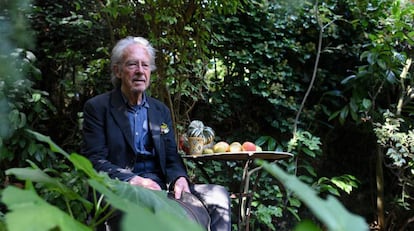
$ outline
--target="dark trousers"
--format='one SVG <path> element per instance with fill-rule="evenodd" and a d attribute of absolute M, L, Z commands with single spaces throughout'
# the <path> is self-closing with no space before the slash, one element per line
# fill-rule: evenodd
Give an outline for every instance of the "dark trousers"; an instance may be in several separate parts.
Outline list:
<path fill-rule="evenodd" d="M 209 213 L 211 221 L 210 227 L 211 231 L 231 231 L 231 215 L 230 200 L 228 191 L 223 187 L 219 185 L 209 184 L 196 184 L 191 186 L 191 192 L 199 198 L 201 202 L 205 205 Z M 119 211 L 114 216 L 107 221 L 105 225 L 98 227 L 97 231 L 121 231 L 120 222 L 122 215 Z"/>
<path fill-rule="evenodd" d="M 209 212 L 211 220 L 211 231 L 231 231 L 231 215 L 230 200 L 228 192 L 225 188 L 219 185 L 207 184 L 196 184 L 191 187 L 192 193 L 198 197 L 204 204 Z"/>

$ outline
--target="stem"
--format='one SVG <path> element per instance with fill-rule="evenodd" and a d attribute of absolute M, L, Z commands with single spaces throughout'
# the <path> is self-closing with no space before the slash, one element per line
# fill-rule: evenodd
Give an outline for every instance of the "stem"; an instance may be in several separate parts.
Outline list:
<path fill-rule="evenodd" d="M 109 28 L 108 30 L 111 40 L 112 43 L 115 43 L 115 39 L 113 27 L 109 16 L 105 11 L 99 10 L 102 12 L 103 12 L 104 17 L 107 23 Z M 101 1 L 103 0 L 99 0 L 98 2 L 102 8 L 105 8 L 105 4 Z"/>
<path fill-rule="evenodd" d="M 68 210 L 68 212 L 70 216 L 70 217 L 74 218 L 74 216 L 70 205 L 69 200 L 65 197 L 64 201 L 65 201 L 66 206 Z"/>
<path fill-rule="evenodd" d="M 402 109 L 403 106 L 405 102 L 404 101 L 407 91 L 406 92 L 405 82 L 404 82 L 406 78 L 413 59 L 409 58 L 406 60 L 406 62 L 400 75 L 401 93 L 401 95 L 398 101 L 396 115 L 401 115 Z M 412 99 L 410 98 L 412 97 L 408 97 L 408 100 Z"/>
<path fill-rule="evenodd" d="M 320 58 L 322 44 L 324 29 L 325 28 L 322 23 L 319 17 L 318 10 L 318 1 L 316 1 L 315 6 L 316 17 L 320 28 L 318 41 L 318 45 L 314 67 L 312 76 L 311 81 L 306 92 L 299 109 L 294 122 L 293 134 L 295 137 L 297 130 L 297 123 L 298 125 L 300 115 L 304 107 L 304 105 L 309 95 L 314 83 L 317 74 L 317 70 Z"/>
<path fill-rule="evenodd" d="M 377 208 L 378 222 L 378 226 L 380 231 L 383 231 L 385 226 L 384 205 L 384 185 L 383 172 L 382 159 L 382 155 L 383 155 L 381 147 L 377 146 L 377 150 L 376 169 L 376 175 L 377 195 Z"/>

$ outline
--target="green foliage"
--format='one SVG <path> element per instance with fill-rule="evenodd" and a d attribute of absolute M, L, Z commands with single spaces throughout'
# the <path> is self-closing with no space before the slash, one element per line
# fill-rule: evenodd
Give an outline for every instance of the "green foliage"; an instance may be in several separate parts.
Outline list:
<path fill-rule="evenodd" d="M 63 231 L 77 230 L 84 231 L 91 230 L 81 223 L 73 219 L 67 214 L 46 202 L 33 191 L 29 190 L 24 190 L 10 186 L 5 189 L 2 193 L 2 201 L 7 205 L 11 212 L 8 212 L 5 217 L 8 230 L 51 230 L 57 228 Z"/>
<path fill-rule="evenodd" d="M 7 231 L 4 219 L 4 215 L 1 211 L 0 213 L 0 231 Z"/>
<path fill-rule="evenodd" d="M 289 130 L 287 123 L 275 119 L 283 116 L 288 117 L 296 107 L 291 92 L 298 92 L 301 87 L 296 82 L 298 76 L 292 76 L 293 69 L 289 64 L 288 58 L 300 49 L 291 37 L 293 32 L 285 29 L 291 27 L 296 27 L 298 16 L 301 12 L 300 7 L 303 3 L 297 1 L 299 13 L 289 14 L 294 11 L 292 2 L 284 1 L 269 4 L 259 1 L 255 1 L 245 4 L 243 10 L 234 15 L 217 15 L 211 19 L 213 26 L 213 47 L 216 51 L 215 58 L 217 64 L 216 69 L 222 64 L 225 68 L 222 74 L 209 77 L 213 87 L 209 102 L 213 105 L 212 108 L 219 107 L 219 111 L 214 114 L 215 119 L 219 121 L 228 120 L 229 115 L 236 115 L 238 121 L 230 121 L 235 127 L 223 131 L 229 130 L 236 133 L 238 127 L 245 129 L 250 133 L 256 134 L 260 126 L 257 121 L 265 121 L 267 125 L 285 131 Z M 257 102 L 263 103 L 259 110 Z"/>
<path fill-rule="evenodd" d="M 298 150 L 303 152 L 308 156 L 313 157 L 313 158 L 320 155 L 321 153 L 320 145 L 321 145 L 320 139 L 317 137 L 311 136 L 313 135 L 309 132 L 305 131 L 298 131 L 293 138 L 289 141 L 288 146 L 288 151 L 291 152 L 294 150 Z"/>
<path fill-rule="evenodd" d="M 319 231 L 323 230 L 312 222 L 308 220 L 307 220 L 305 221 L 304 221 L 300 223 L 295 227 L 294 231 Z"/>
<path fill-rule="evenodd" d="M 396 196 L 398 204 L 406 210 L 410 210 L 413 198 L 409 192 L 412 190 L 414 181 L 413 172 L 414 174 L 414 158 L 413 154 L 414 150 L 414 134 L 412 130 L 412 125 L 405 123 L 404 119 L 396 116 L 392 113 L 388 111 L 383 114 L 385 121 L 382 123 L 374 123 L 374 131 L 378 138 L 378 142 L 382 148 L 386 150 L 385 154 L 389 163 L 388 165 L 399 176 L 398 183 L 401 187 L 401 191 L 399 196 Z"/>
<path fill-rule="evenodd" d="M 342 191 L 350 195 L 353 189 L 357 188 L 360 183 L 356 177 L 348 174 L 343 175 L 330 178 L 326 177 L 321 177 L 318 179 L 316 168 L 310 164 L 313 160 L 319 158 L 322 154 L 320 138 L 314 137 L 310 132 L 299 130 L 293 138 L 287 142 L 285 149 L 282 144 L 278 144 L 274 138 L 267 136 L 263 136 L 256 140 L 256 144 L 268 148 L 264 150 L 287 150 L 295 155 L 294 159 L 287 161 L 279 161 L 278 164 L 286 168 L 288 172 L 295 175 L 300 179 L 311 185 L 314 190 L 322 195 L 328 194 L 340 196 Z M 252 205 L 258 220 L 269 227 L 273 227 L 271 230 L 277 230 L 268 221 L 270 215 L 276 220 L 287 216 L 285 212 L 289 212 L 297 220 L 301 220 L 301 216 L 300 211 L 303 207 L 296 194 L 286 193 L 282 193 L 283 188 L 279 182 L 275 182 L 273 178 L 269 178 L 266 173 L 262 173 L 259 179 L 259 187 L 262 189 L 254 195 L 254 199 Z M 266 198 L 273 198 L 272 203 L 277 205 L 278 213 L 272 213 L 261 207 L 262 203 L 266 203 Z M 275 192 L 279 192 L 275 196 Z"/>
<path fill-rule="evenodd" d="M 43 199 L 55 205 L 56 207 L 69 214 L 73 217 L 75 213 L 78 220 L 85 221 L 93 208 L 92 204 L 87 199 L 87 185 L 82 178 L 85 177 L 82 173 L 70 172 L 64 172 L 66 169 L 59 172 L 57 169 L 49 169 L 42 170 L 35 166 L 31 168 L 13 168 L 6 170 L 6 174 L 15 176 L 16 178 L 38 183 L 33 187 L 38 190 Z"/>
<path fill-rule="evenodd" d="M 369 128 L 368 132 L 377 136 L 379 147 L 371 148 L 380 152 L 378 156 L 380 164 L 384 164 L 392 174 L 396 176 L 400 188 L 393 189 L 393 195 L 385 195 L 397 199 L 397 203 L 390 202 L 387 210 L 399 211 L 401 206 L 404 211 L 412 199 L 406 195 L 407 186 L 412 184 L 412 170 L 409 151 L 412 145 L 410 130 L 412 126 L 411 118 L 413 110 L 412 103 L 412 90 L 413 82 L 412 67 L 413 51 L 412 47 L 414 43 L 412 29 L 414 25 L 414 5 L 408 1 L 383 1 L 363 5 L 370 14 L 363 13 L 359 9 L 360 16 L 358 21 L 353 21 L 353 27 L 364 30 L 364 44 L 359 55 L 361 62 L 356 68 L 355 73 L 342 81 L 344 87 L 342 92 L 337 95 L 346 101 L 340 104 L 342 108 L 332 114 L 331 118 L 338 117 L 340 122 L 352 121 L 357 124 L 369 123 L 366 125 L 360 125 L 361 128 Z M 403 220 L 408 219 L 404 214 L 396 218 Z M 390 221 L 390 223 L 406 223 L 406 221 Z M 382 156 L 382 150 L 386 150 L 384 160 Z M 381 178 L 381 173 L 377 171 L 377 179 Z M 390 224 L 382 224 L 386 226 Z"/>
<path fill-rule="evenodd" d="M 89 228 L 85 219 L 80 219 L 77 213 L 67 213 L 48 203 L 37 195 L 33 187 L 27 187 L 26 190 L 16 188 L 12 186 L 7 187 L 2 193 L 2 201 L 10 211 L 5 214 L 5 223 L 8 230 L 27 230 L 28 226 L 35 230 L 47 230 L 54 228 L 61 230 L 92 230 L 99 222 L 99 216 L 109 205 L 124 212 L 125 216 L 122 221 L 122 230 L 133 230 L 138 226 L 146 230 L 201 230 L 200 226 L 185 218 L 184 212 L 175 201 L 168 199 L 166 192 L 149 190 L 144 188 L 133 186 L 127 183 L 111 179 L 106 175 L 100 175 L 93 168 L 91 163 L 86 158 L 75 153 L 69 155 L 57 145 L 48 137 L 36 132 L 30 131 L 39 141 L 47 142 L 51 150 L 60 154 L 69 159 L 73 166 L 81 172 L 74 173 L 73 178 L 80 174 L 87 174 L 83 179 L 84 187 L 89 186 L 101 193 L 108 204 L 100 209 L 100 199 L 94 203 L 92 207 L 90 202 L 84 199 L 85 195 L 65 186 L 60 183 L 60 176 L 52 177 L 48 176 L 46 172 L 38 169 L 24 168 L 8 169 L 7 173 L 27 182 L 29 186 L 33 182 L 41 185 L 49 192 L 59 192 L 59 196 L 69 203 L 66 205 L 71 206 L 70 201 L 79 201 L 90 214 L 92 208 L 96 209 Z M 40 220 L 38 214 L 42 215 Z"/>
<path fill-rule="evenodd" d="M 368 225 L 362 217 L 349 213 L 335 197 L 329 196 L 325 199 L 319 198 L 314 190 L 297 178 L 286 173 L 276 165 L 267 163 L 263 161 L 257 161 L 265 170 L 270 172 L 272 176 L 278 179 L 286 187 L 298 196 L 304 204 L 306 204 L 320 220 L 329 231 L 343 231 L 352 230 L 356 231 L 360 230 L 363 231 L 368 230 Z"/>
<path fill-rule="evenodd" d="M 0 21 L 0 25 L 2 32 L 5 36 L 0 37 L 0 73 L 0 169 L 4 169 L 16 166 L 23 166 L 28 165 L 25 160 L 30 159 L 43 166 L 50 166 L 54 161 L 53 154 L 45 149 L 38 145 L 25 134 L 24 129 L 29 128 L 35 128 L 42 131 L 46 130 L 45 123 L 53 114 L 55 109 L 48 98 L 49 96 L 48 92 L 40 90 L 34 88 L 34 82 L 40 77 L 40 71 L 36 66 L 37 59 L 33 52 L 27 50 L 32 47 L 31 31 L 27 27 L 27 19 L 20 15 L 28 12 L 29 6 L 26 1 L 6 1 L 4 7 L 1 11 Z M 0 178 L 2 181 L 6 178 L 1 171 Z"/>
<path fill-rule="evenodd" d="M 338 190 L 339 189 L 349 194 L 351 193 L 353 189 L 358 188 L 358 184 L 360 184 L 360 181 L 354 176 L 347 174 L 344 175 L 330 178 L 324 177 L 319 178 L 317 182 L 316 181 L 313 187 L 320 193 L 328 192 L 333 195 L 340 196 L 340 194 Z"/>
<path fill-rule="evenodd" d="M 360 59 L 365 62 L 361 65 L 359 65 L 355 75 L 351 75 L 342 81 L 345 87 L 343 91 L 337 96 L 344 97 L 350 96 L 345 106 L 332 114 L 330 118 L 339 117 L 342 124 L 350 116 L 351 119 L 358 123 L 371 120 L 377 121 L 382 111 L 377 109 L 389 108 L 391 111 L 402 110 L 402 108 L 396 108 L 407 104 L 410 100 L 407 89 L 412 85 L 412 78 L 409 76 L 399 79 L 406 62 L 412 55 L 412 48 L 410 48 L 414 43 L 413 37 L 411 31 L 413 27 L 413 5 L 407 2 L 401 1 L 379 1 L 371 5 L 367 5 L 367 11 L 375 12 L 376 14 L 362 15 L 358 21 L 352 21 L 353 25 L 356 29 L 364 25 L 365 36 L 367 41 L 360 55 Z M 383 105 L 384 98 L 389 101 L 387 106 Z M 402 99 L 403 104 L 399 106 L 398 101 Z M 359 8 L 353 8 L 354 11 L 358 9 L 358 13 L 361 12 Z M 375 21 L 379 23 L 371 25 Z"/>
<path fill-rule="evenodd" d="M 261 204 L 256 208 L 257 214 L 258 215 L 254 218 L 257 219 L 261 223 L 265 225 L 271 230 L 276 230 L 275 227 L 275 226 L 273 223 L 273 218 L 276 217 L 282 217 L 282 209 L 279 207 L 270 205 L 270 206 L 263 205 Z"/>
<path fill-rule="evenodd" d="M 225 66 L 224 71 L 218 70 L 215 76 L 210 76 L 212 90 L 209 101 L 215 113 L 212 117 L 220 122 L 220 127 L 226 126 L 217 132 L 230 139 L 253 139 L 261 137 L 255 142 L 266 150 L 287 150 L 295 154 L 295 161 L 280 163 L 291 172 L 296 172 L 299 177 L 323 192 L 339 193 L 337 189 L 351 190 L 356 184 L 346 187 L 347 181 L 337 181 L 337 178 L 317 180 L 317 170 L 314 163 L 322 156 L 321 140 L 310 131 L 299 131 L 292 140 L 285 135 L 291 130 L 293 119 L 308 83 L 316 47 L 311 41 L 315 41 L 318 27 L 317 16 L 312 4 L 305 2 L 278 1 L 266 4 L 260 1 L 255 1 L 244 6 L 244 10 L 234 15 L 218 15 L 213 19 L 215 36 L 214 44 L 218 67 Z M 322 24 L 326 26 L 323 36 L 331 46 L 323 49 L 325 60 L 329 58 L 333 62 L 324 62 L 323 70 L 318 73 L 317 85 L 313 87 L 317 93 L 310 99 L 310 103 L 317 102 L 318 92 L 336 85 L 335 78 L 337 74 L 337 64 L 355 53 L 355 48 L 343 46 L 340 28 L 343 18 L 336 9 L 336 2 L 332 1 L 316 6 Z M 266 194 L 275 190 L 268 185 L 277 184 L 264 176 L 255 181 L 261 190 L 254 198 L 252 204 L 254 209 L 262 203 L 275 204 L 284 211 L 290 211 L 298 220 L 301 203 L 292 195 L 278 196 L 270 202 L 264 198 L 269 198 Z M 301 126 L 308 124 L 315 126 L 314 118 L 319 109 L 315 107 L 315 111 L 305 110 Z M 262 210 L 254 212 L 261 221 L 269 226 L 266 217 L 270 214 Z M 343 51 L 338 55 L 339 50 L 348 49 L 352 51 L 346 56 Z M 334 65 L 336 70 L 328 69 Z M 325 86 L 318 85 L 325 82 Z"/>
<path fill-rule="evenodd" d="M 281 165 L 314 187 L 318 192 L 335 194 L 352 193 L 360 181 L 347 173 L 337 177 L 333 171 L 329 177 L 320 176 L 321 165 L 327 162 L 330 155 L 341 155 L 334 147 L 344 141 L 334 139 L 337 128 L 347 132 L 350 124 L 364 134 L 372 135 L 375 129 L 386 128 L 375 124 L 387 121 L 383 113 L 388 109 L 404 121 L 399 132 L 375 131 L 383 135 L 382 147 L 389 151 L 390 171 L 399 173 L 400 186 L 406 187 L 412 175 L 409 156 L 405 154 L 410 142 L 411 119 L 414 107 L 411 101 L 412 75 L 413 20 L 413 7 L 411 2 L 390 0 L 368 1 L 335 0 L 315 1 L 226 1 L 189 2 L 177 0 L 171 1 L 131 1 L 123 0 L 94 2 L 85 0 L 65 1 L 16 1 L 1 1 L 0 30 L 4 36 L 0 36 L 0 169 L 29 166 L 45 170 L 79 192 L 81 176 L 70 179 L 75 170 L 52 152 L 36 142 L 25 131 L 26 127 L 49 135 L 67 150 L 78 150 L 81 138 L 80 129 L 81 112 L 84 101 L 94 95 L 110 89 L 108 64 L 109 50 L 116 40 L 127 35 L 136 35 L 148 37 L 158 50 L 157 59 L 157 72 L 153 74 L 151 93 L 171 106 L 176 127 L 180 133 L 193 118 L 208 121 L 217 133 L 217 137 L 229 140 L 254 140 L 266 150 L 289 150 L 295 154 L 294 162 L 282 161 Z M 256 181 L 259 193 L 254 196 L 252 221 L 257 228 L 262 224 L 279 229 L 277 219 L 286 220 L 286 210 L 298 219 L 306 215 L 301 214 L 302 204 L 275 180 L 262 177 Z M 241 167 L 231 163 L 209 163 L 207 171 L 214 181 L 234 189 Z M 300 132 L 292 137 L 291 132 L 295 116 L 314 70 L 318 75 L 303 110 L 299 124 Z M 41 194 L 65 211 L 69 211 L 65 201 L 59 198 L 59 190 L 45 192 L 38 184 L 37 188 Z M 322 49 L 318 68 L 314 69 L 318 37 L 322 29 Z M 409 193 L 397 197 L 399 205 L 407 206 Z M 205 181 L 204 177 L 189 163 L 189 168 L 198 180 Z M 267 208 L 274 205 L 282 211 L 282 215 L 270 212 Z M 375 145 L 361 141 L 366 149 L 375 150 Z M 0 181 L 7 183 L 11 180 L 0 172 Z M 266 200 L 269 194 L 278 191 L 275 200 Z M 86 210 L 72 212 L 82 217 Z M 398 191 L 392 187 L 387 187 L 391 193 Z M 353 147 L 356 153 L 362 147 Z M 389 122 L 391 128 L 397 124 Z"/>

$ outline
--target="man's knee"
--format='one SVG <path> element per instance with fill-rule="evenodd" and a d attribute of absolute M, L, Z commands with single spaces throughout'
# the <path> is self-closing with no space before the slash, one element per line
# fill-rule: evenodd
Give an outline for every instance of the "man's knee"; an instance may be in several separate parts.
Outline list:
<path fill-rule="evenodd" d="M 198 184 L 194 185 L 194 194 L 198 195 L 206 204 L 219 204 L 223 207 L 228 207 L 229 205 L 229 194 L 228 190 L 224 187 L 220 185 L 208 184 Z"/>

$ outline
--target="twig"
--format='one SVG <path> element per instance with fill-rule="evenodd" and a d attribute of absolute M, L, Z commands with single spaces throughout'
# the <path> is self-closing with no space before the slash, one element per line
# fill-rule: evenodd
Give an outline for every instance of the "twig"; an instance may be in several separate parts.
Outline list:
<path fill-rule="evenodd" d="M 318 45 L 314 67 L 312 76 L 311 81 L 306 92 L 299 109 L 294 122 L 293 132 L 293 136 L 296 137 L 297 127 L 299 120 L 300 115 L 304 107 L 304 105 L 307 99 L 314 84 L 314 82 L 316 78 L 318 65 L 319 63 L 321 51 L 323 36 L 325 26 L 323 25 L 319 17 L 318 8 L 317 10 L 318 5 L 318 1 L 316 1 L 315 6 L 316 17 L 320 28 L 319 34 Z M 329 22 L 326 26 L 330 25 L 333 21 Z"/>

